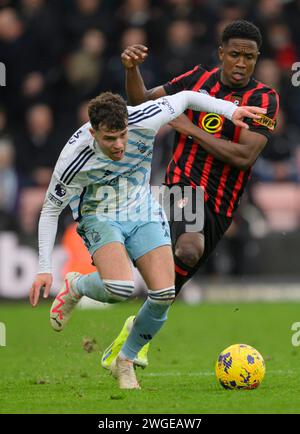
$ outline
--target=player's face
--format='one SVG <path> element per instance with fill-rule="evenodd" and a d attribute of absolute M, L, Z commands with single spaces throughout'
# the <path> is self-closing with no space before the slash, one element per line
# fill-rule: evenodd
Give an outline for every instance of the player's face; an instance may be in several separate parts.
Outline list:
<path fill-rule="evenodd" d="M 109 158 L 115 161 L 121 160 L 124 156 L 128 139 L 128 130 L 127 126 L 123 131 L 108 131 L 105 127 L 101 127 L 97 130 L 91 129 L 90 131 L 93 136 L 97 142 L 99 147 L 104 154 Z"/>
<path fill-rule="evenodd" d="M 219 48 L 219 55 L 222 65 L 221 79 L 224 84 L 231 87 L 243 87 L 247 85 L 252 74 L 253 74 L 259 53 L 256 41 L 234 38 L 231 39 L 225 44 Z"/>

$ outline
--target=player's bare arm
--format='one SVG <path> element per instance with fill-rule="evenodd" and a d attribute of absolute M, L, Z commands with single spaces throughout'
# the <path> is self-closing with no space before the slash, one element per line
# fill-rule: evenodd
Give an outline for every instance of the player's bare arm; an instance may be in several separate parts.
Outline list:
<path fill-rule="evenodd" d="M 148 53 L 148 48 L 143 45 L 133 45 L 126 48 L 121 55 L 121 59 L 125 70 L 125 83 L 126 93 L 131 104 L 136 105 L 140 104 L 148 100 L 153 100 L 166 95 L 166 93 L 162 85 L 149 90 L 146 89 L 144 82 L 139 70 L 139 65 L 144 62 L 147 57 Z"/>
<path fill-rule="evenodd" d="M 184 114 L 172 122 L 171 125 L 179 132 L 185 135 L 193 137 L 195 141 L 199 143 L 204 149 L 216 158 L 241 170 L 246 170 L 253 165 L 259 155 L 262 151 L 267 142 L 267 138 L 263 135 L 249 130 L 245 128 L 242 129 L 238 143 L 227 140 L 217 138 L 194 125 Z M 241 107 L 233 114 L 239 116 L 244 112 L 238 111 L 238 110 L 243 108 L 248 111 L 250 107 Z M 254 108 L 257 112 L 262 113 L 262 109 Z M 253 117 L 246 113 L 245 117 Z M 231 120 L 235 123 L 233 119 Z"/>

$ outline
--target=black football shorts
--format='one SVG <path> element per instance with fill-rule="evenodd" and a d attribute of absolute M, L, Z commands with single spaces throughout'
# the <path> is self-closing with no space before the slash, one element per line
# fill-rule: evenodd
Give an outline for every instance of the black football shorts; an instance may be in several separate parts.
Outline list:
<path fill-rule="evenodd" d="M 220 240 L 232 222 L 231 218 L 215 213 L 204 199 L 204 191 L 200 186 L 196 189 L 179 184 L 167 186 L 164 198 L 164 206 L 170 226 L 173 251 L 177 241 L 181 234 L 189 232 L 203 233 L 205 240 L 205 247 L 203 256 L 197 265 L 197 268 L 202 265 L 213 251 Z"/>

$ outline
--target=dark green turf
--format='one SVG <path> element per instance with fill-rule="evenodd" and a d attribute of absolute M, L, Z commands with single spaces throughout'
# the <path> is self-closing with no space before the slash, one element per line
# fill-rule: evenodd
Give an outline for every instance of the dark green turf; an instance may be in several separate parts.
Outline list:
<path fill-rule="evenodd" d="M 58 333 L 52 331 L 48 322 L 48 304 L 43 304 L 34 309 L 24 304 L 0 304 L 0 321 L 7 325 L 7 347 L 0 347 L 1 378 L 0 383 L 0 413 L 300 413 L 300 347 L 293 347 L 291 343 L 291 324 L 300 321 L 300 304 L 295 303 L 226 304 L 220 305 L 206 304 L 190 306 L 177 302 L 172 307 L 168 322 L 151 345 L 150 366 L 144 371 L 138 369 L 138 376 L 142 387 L 142 391 L 120 391 L 115 382 L 100 366 L 100 359 L 97 351 L 89 353 L 83 350 L 82 341 L 84 337 L 97 340 L 99 350 L 103 350 L 115 336 L 127 316 L 137 311 L 139 305 L 132 302 L 102 310 L 85 311 L 77 310 L 65 331 Z M 267 373 L 262 384 L 257 390 L 245 391 L 227 391 L 222 389 L 216 381 L 214 374 L 214 365 L 219 352 L 233 343 L 246 343 L 258 349 L 266 360 Z"/>

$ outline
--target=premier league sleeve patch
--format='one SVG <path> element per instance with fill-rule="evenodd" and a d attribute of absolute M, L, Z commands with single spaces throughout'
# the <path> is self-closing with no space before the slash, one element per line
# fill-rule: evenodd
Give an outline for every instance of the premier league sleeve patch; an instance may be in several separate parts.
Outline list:
<path fill-rule="evenodd" d="M 55 194 L 59 197 L 64 197 L 66 193 L 66 189 L 62 184 L 58 183 L 55 186 Z"/>
<path fill-rule="evenodd" d="M 66 195 L 67 191 L 65 186 L 64 185 L 60 183 L 56 183 L 51 189 L 52 190 L 48 192 L 48 198 L 51 202 L 57 206 L 61 207 L 63 205 L 64 199 L 63 199 Z"/>

